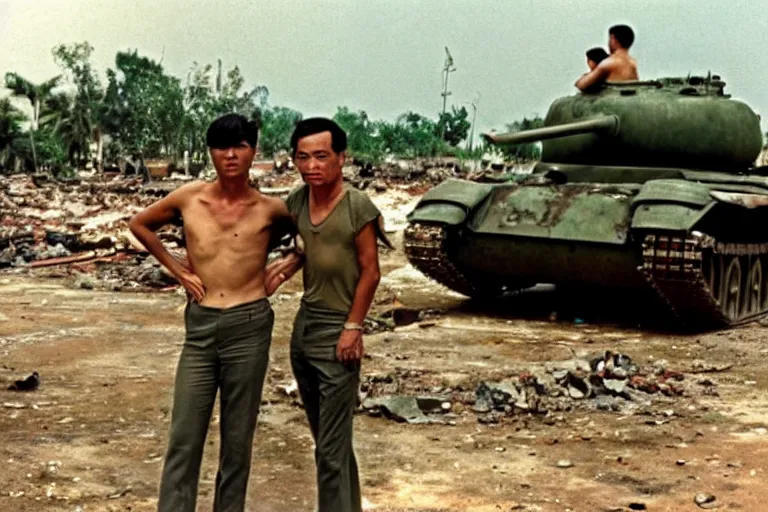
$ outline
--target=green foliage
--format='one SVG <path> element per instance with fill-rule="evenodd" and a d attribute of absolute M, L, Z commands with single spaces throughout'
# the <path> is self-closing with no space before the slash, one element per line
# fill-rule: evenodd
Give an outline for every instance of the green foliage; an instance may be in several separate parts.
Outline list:
<path fill-rule="evenodd" d="M 390 152 L 397 156 L 409 158 L 414 157 L 434 157 L 445 152 L 446 146 L 445 142 L 439 138 L 439 128 L 436 122 L 420 114 L 410 111 L 398 117 L 392 129 L 385 139 Z"/>
<path fill-rule="evenodd" d="M 261 113 L 261 127 L 259 144 L 262 152 L 266 156 L 272 156 L 282 150 L 290 151 L 290 138 L 297 123 L 302 120 L 302 114 L 299 112 L 286 107 L 276 106 L 264 109 Z"/>
<path fill-rule="evenodd" d="M 351 155 L 360 160 L 375 162 L 380 161 L 383 156 L 385 149 L 383 145 L 383 141 L 379 133 L 383 123 L 371 121 L 368 115 L 365 111 L 353 112 L 346 106 L 339 106 L 333 119 L 347 134 L 348 151 Z"/>
<path fill-rule="evenodd" d="M 105 97 L 105 110 L 115 137 L 119 140 L 124 151 L 152 156 L 173 153 L 177 150 L 175 144 L 179 138 L 179 128 L 182 124 L 184 114 L 183 105 L 183 93 L 179 79 L 165 74 L 161 65 L 150 59 L 139 55 L 135 50 L 131 52 L 118 52 L 115 61 L 115 68 L 107 71 L 108 85 Z"/>
<path fill-rule="evenodd" d="M 30 170 L 34 170 L 34 162 L 37 158 L 38 170 L 56 173 L 60 172 L 66 164 L 68 155 L 66 146 L 55 130 L 48 126 L 42 126 L 34 132 L 34 137 L 25 136 L 14 141 L 13 148 L 14 155 L 20 162 L 23 169 Z M 34 139 L 34 153 L 32 144 Z"/>
<path fill-rule="evenodd" d="M 538 159 L 541 155 L 541 148 L 539 143 L 535 143 L 515 144 L 500 146 L 506 157 L 521 162 L 529 161 Z M 508 132 L 516 132 L 540 128 L 544 126 L 544 120 L 538 116 L 530 118 L 525 117 L 521 120 L 506 125 Z"/>
<path fill-rule="evenodd" d="M 33 110 L 33 116 L 30 127 L 29 134 L 32 169 L 37 171 L 38 165 L 34 133 L 38 128 L 40 112 L 42 103 L 52 94 L 52 90 L 58 86 L 62 76 L 57 76 L 39 84 L 35 84 L 16 73 L 10 72 L 5 75 L 5 85 L 11 91 L 14 96 L 27 98 Z"/>
<path fill-rule="evenodd" d="M 5 171 L 12 170 L 15 166 L 17 160 L 20 156 L 18 149 L 19 142 L 24 136 L 21 125 L 26 119 L 22 112 L 15 107 L 8 98 L 0 99 L 0 171 Z"/>
<path fill-rule="evenodd" d="M 431 157 L 453 153 L 453 143 L 457 144 L 466 137 L 470 123 L 465 124 L 466 109 L 454 109 L 443 117 L 446 129 L 446 136 L 451 142 L 441 140 L 440 135 L 442 127 L 439 123 L 418 113 L 410 111 L 401 115 L 392 123 L 384 121 L 371 121 L 365 111 L 353 112 L 343 106 L 338 109 L 333 119 L 348 133 L 348 150 L 355 159 L 377 163 L 387 154 L 402 158 Z"/>
<path fill-rule="evenodd" d="M 94 48 L 87 42 L 54 46 L 51 55 L 64 74 L 37 85 L 14 73 L 5 74 L 5 83 L 14 95 L 27 99 L 34 110 L 27 134 L 22 129 L 24 118 L 7 100 L 0 101 L 0 170 L 12 167 L 60 169 L 67 163 L 74 168 L 88 161 L 94 142 L 97 148 L 97 163 L 101 164 L 101 149 L 112 159 L 129 156 L 181 158 L 188 151 L 192 162 L 207 162 L 208 153 L 204 134 L 213 120 L 226 113 L 238 113 L 260 122 L 260 149 L 267 158 L 282 150 L 290 150 L 290 136 L 303 114 L 287 107 L 268 104 L 269 90 L 263 84 L 248 88 L 244 76 L 236 65 L 225 71 L 220 60 L 215 65 L 194 63 L 183 81 L 166 73 L 161 64 L 139 54 L 136 50 L 117 52 L 113 69 L 107 69 L 107 82 L 103 85 L 90 63 Z M 365 110 L 353 111 L 341 105 L 333 117 L 348 134 L 348 148 L 351 155 L 362 160 L 377 163 L 387 155 L 406 158 L 450 155 L 471 158 L 475 155 L 458 148 L 470 130 L 467 109 L 455 107 L 435 120 L 415 112 L 406 112 L 392 122 L 372 120 Z M 69 87 L 62 91 L 54 92 L 64 77 Z"/>
<path fill-rule="evenodd" d="M 183 116 L 180 132 L 181 153 L 185 150 L 189 151 L 193 161 L 204 161 L 207 156 L 207 148 L 205 144 L 205 132 L 212 121 L 222 115 L 229 113 L 237 113 L 252 119 L 256 118 L 266 106 L 269 92 L 265 86 L 260 85 L 246 91 L 243 90 L 245 80 L 237 66 L 227 71 L 226 76 L 222 76 L 221 61 L 219 61 L 216 76 L 213 76 L 213 66 L 209 64 L 202 66 L 195 62 L 187 77 L 187 83 L 183 90 Z"/>
<path fill-rule="evenodd" d="M 75 166 L 87 159 L 90 153 L 90 143 L 94 140 L 100 145 L 102 134 L 106 133 L 114 123 L 107 119 L 108 112 L 104 102 L 105 92 L 90 62 L 93 47 L 87 42 L 56 46 L 52 51 L 55 61 L 64 72 L 75 90 L 71 97 L 71 102 L 60 101 L 58 105 L 49 105 L 51 111 L 59 117 L 57 129 L 68 149 L 68 157 L 71 165 Z"/>
<path fill-rule="evenodd" d="M 438 132 L 443 134 L 443 140 L 450 145 L 455 147 L 467 138 L 471 125 L 468 119 L 468 111 L 463 106 L 458 110 L 454 105 L 450 111 L 440 115 L 437 125 Z"/>

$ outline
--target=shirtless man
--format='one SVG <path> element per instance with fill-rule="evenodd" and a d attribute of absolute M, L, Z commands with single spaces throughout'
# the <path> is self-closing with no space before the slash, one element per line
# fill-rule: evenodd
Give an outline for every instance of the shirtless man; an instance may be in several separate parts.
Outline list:
<path fill-rule="evenodd" d="M 634 31 L 627 25 L 617 25 L 609 28 L 609 44 L 610 56 L 602 61 L 591 71 L 583 75 L 576 81 L 575 86 L 583 92 L 595 86 L 608 81 L 616 82 L 638 80 L 636 60 L 630 56 L 628 51 L 634 41 Z"/>
<path fill-rule="evenodd" d="M 154 257 L 168 269 L 185 288 L 190 298 L 185 309 L 186 336 L 176 375 L 169 440 L 162 475 L 158 508 L 159 512 L 194 512 L 203 449 L 217 390 L 221 390 L 220 436 L 221 446 L 214 501 L 214 511 L 240 512 L 244 510 L 254 435 L 268 359 L 274 315 L 267 298 L 274 288 L 265 284 L 264 272 L 271 236 L 281 223 L 291 221 L 286 206 L 280 199 L 266 196 L 249 186 L 248 177 L 258 137 L 258 126 L 241 115 L 228 114 L 210 124 L 206 138 L 218 177 L 213 183 L 195 182 L 182 186 L 132 218 L 129 225 L 132 232 Z M 190 267 L 178 261 L 164 248 L 155 231 L 179 216 L 183 220 Z"/>

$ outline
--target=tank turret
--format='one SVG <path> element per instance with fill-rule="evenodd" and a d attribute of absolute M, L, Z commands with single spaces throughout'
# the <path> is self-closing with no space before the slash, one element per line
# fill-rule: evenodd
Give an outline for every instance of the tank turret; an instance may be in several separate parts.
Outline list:
<path fill-rule="evenodd" d="M 511 144 L 543 141 L 541 162 L 601 166 L 679 167 L 726 172 L 743 172 L 752 166 L 762 147 L 762 135 L 759 118 L 749 106 L 724 94 L 724 83 L 716 77 L 689 77 L 607 84 L 598 91 L 559 98 L 552 103 L 544 120 L 545 128 L 500 135 L 484 135 L 485 139 L 494 144 Z"/>

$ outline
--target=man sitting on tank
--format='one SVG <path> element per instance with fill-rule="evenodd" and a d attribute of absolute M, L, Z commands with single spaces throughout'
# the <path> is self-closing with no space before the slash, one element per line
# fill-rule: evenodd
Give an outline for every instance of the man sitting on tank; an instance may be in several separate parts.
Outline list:
<path fill-rule="evenodd" d="M 628 25 L 614 25 L 609 30 L 609 45 L 610 55 L 599 63 L 594 69 L 577 80 L 575 86 L 582 91 L 592 90 L 605 82 L 617 82 L 638 80 L 637 65 L 635 59 L 629 55 L 629 49 L 633 44 L 635 36 L 633 30 Z"/>

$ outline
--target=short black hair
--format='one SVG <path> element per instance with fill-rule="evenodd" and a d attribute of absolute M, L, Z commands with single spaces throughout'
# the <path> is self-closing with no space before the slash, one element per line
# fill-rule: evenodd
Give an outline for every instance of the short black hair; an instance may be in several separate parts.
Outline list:
<path fill-rule="evenodd" d="M 608 57 L 608 53 L 604 49 L 600 47 L 590 48 L 586 53 L 586 57 L 591 60 L 598 64 L 603 60 Z"/>
<path fill-rule="evenodd" d="M 331 132 L 331 147 L 335 153 L 340 153 L 346 150 L 347 146 L 347 136 L 344 130 L 334 121 L 330 119 L 321 117 L 316 117 L 303 120 L 297 124 L 291 137 L 290 143 L 292 150 L 292 154 L 295 156 L 299 139 L 308 136 L 327 131 Z"/>
<path fill-rule="evenodd" d="M 633 29 L 627 25 L 613 25 L 609 30 L 609 35 L 613 35 L 621 46 L 626 49 L 630 48 L 634 42 L 635 36 Z"/>
<path fill-rule="evenodd" d="M 239 114 L 231 113 L 220 116 L 209 125 L 206 135 L 206 143 L 209 148 L 227 148 L 236 146 L 243 141 L 247 142 L 251 147 L 255 148 L 258 141 L 259 131 L 259 123 L 256 121 L 250 121 L 244 116 Z"/>

